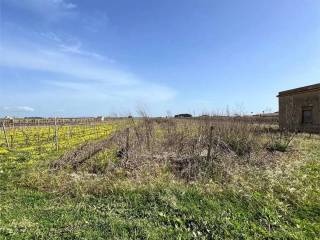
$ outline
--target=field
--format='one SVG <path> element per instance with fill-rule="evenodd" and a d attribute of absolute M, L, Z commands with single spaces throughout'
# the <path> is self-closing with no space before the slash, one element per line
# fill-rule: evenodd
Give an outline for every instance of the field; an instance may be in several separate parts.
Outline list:
<path fill-rule="evenodd" d="M 137 120 L 116 120 L 87 125 L 37 126 L 8 128 L 0 133 L 0 239 L 320 239 L 320 137 L 316 135 L 283 133 L 274 125 L 259 123 L 255 124 L 232 119 L 228 120 L 200 119 L 152 119 L 145 116 Z"/>

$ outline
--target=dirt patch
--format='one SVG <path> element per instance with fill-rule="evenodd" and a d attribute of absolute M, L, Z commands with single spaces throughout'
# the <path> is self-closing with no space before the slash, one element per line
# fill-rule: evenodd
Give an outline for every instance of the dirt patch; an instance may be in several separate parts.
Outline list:
<path fill-rule="evenodd" d="M 109 148 L 115 143 L 117 143 L 124 133 L 123 131 L 120 131 L 115 133 L 110 137 L 106 139 L 94 141 L 87 142 L 72 150 L 65 153 L 62 157 L 55 161 L 51 164 L 51 168 L 57 170 L 65 168 L 70 167 L 74 170 L 77 170 L 79 166 L 80 166 L 88 160 L 93 157 L 97 154 Z"/>

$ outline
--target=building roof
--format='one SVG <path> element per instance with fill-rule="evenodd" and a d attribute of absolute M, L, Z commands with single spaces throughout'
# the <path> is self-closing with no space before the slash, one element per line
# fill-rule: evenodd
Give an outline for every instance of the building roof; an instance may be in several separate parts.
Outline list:
<path fill-rule="evenodd" d="M 278 97 L 287 96 L 303 93 L 308 92 L 320 91 L 320 83 L 318 84 L 316 84 L 303 87 L 293 89 L 285 91 L 279 92 L 279 93 Z"/>

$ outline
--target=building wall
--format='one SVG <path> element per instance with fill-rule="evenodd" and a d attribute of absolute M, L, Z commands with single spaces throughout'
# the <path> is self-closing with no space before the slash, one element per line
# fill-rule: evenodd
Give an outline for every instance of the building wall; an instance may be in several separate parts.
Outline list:
<path fill-rule="evenodd" d="M 295 94 L 284 96 L 279 96 L 279 124 L 281 129 L 296 130 L 300 131 L 315 132 L 320 132 L 320 91 L 318 92 L 310 92 Z M 302 120 L 303 116 L 302 112 L 305 107 L 312 107 L 313 123 L 311 124 L 302 124 Z"/>

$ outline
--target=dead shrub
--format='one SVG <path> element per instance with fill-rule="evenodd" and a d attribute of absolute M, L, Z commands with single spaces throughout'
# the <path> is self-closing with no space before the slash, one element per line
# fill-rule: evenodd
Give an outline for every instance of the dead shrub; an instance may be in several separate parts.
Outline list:
<path fill-rule="evenodd" d="M 212 118 L 190 119 L 150 119 L 145 112 L 141 112 L 141 117 L 137 119 L 132 118 L 127 129 L 117 133 L 110 139 L 102 142 L 102 147 L 94 147 L 90 154 L 86 154 L 85 160 L 80 162 L 81 151 L 87 151 L 88 147 L 84 146 L 74 153 L 70 153 L 61 159 L 70 159 L 63 164 L 82 165 L 81 170 L 104 175 L 117 176 L 121 175 L 133 179 L 156 177 L 168 172 L 177 178 L 187 181 L 205 180 L 213 180 L 225 183 L 230 181 L 236 168 L 241 165 L 259 167 L 268 163 L 270 154 L 265 147 L 262 134 L 258 130 L 261 126 L 231 118 L 222 119 Z M 94 155 L 112 147 L 114 155 L 101 155 L 100 158 L 94 159 Z M 287 137 L 281 136 L 283 142 L 290 144 Z M 62 166 L 58 161 L 54 166 Z"/>
<path fill-rule="evenodd" d="M 288 149 L 291 143 L 294 139 L 296 135 L 296 133 L 286 132 L 281 132 L 278 134 L 271 134 L 270 136 L 270 140 L 267 144 L 266 149 L 271 152 L 279 151 L 280 152 L 286 152 Z"/>

